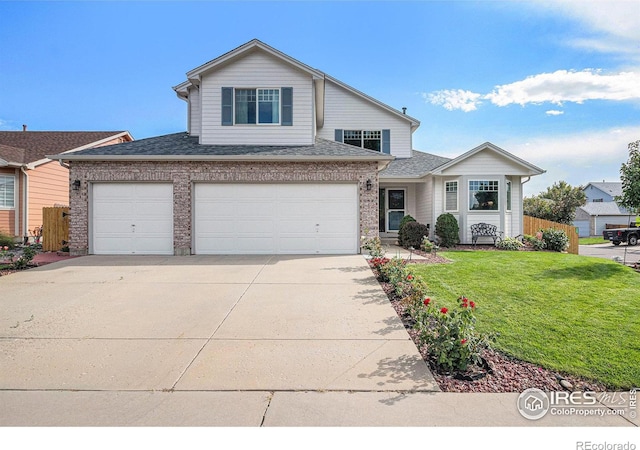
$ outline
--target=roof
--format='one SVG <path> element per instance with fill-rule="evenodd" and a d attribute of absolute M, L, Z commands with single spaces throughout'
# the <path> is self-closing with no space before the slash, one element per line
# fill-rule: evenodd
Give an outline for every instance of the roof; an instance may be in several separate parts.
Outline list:
<path fill-rule="evenodd" d="M 0 158 L 10 163 L 21 165 L 32 163 L 45 159 L 47 154 L 58 154 L 100 144 L 119 137 L 126 136 L 131 137 L 127 131 L 0 131 Z"/>
<path fill-rule="evenodd" d="M 338 142 L 317 138 L 315 144 L 298 146 L 276 145 L 267 146 L 255 145 L 209 145 L 199 144 L 198 136 L 191 136 L 185 132 L 159 136 L 120 144 L 116 146 L 98 147 L 62 155 L 53 155 L 47 156 L 53 159 L 61 159 L 69 161 L 138 160 L 260 160 L 343 160 L 378 161 L 392 161 L 392 156 Z"/>
<path fill-rule="evenodd" d="M 588 186 L 592 186 L 612 196 L 622 196 L 622 182 L 590 182 L 582 190 L 586 190 Z"/>
<path fill-rule="evenodd" d="M 518 165 L 522 166 L 525 170 L 526 174 L 531 176 L 535 175 L 539 175 L 546 172 L 546 171 L 518 157 L 495 145 L 489 142 L 486 142 L 463 154 L 438 167 L 434 172 L 436 174 L 440 174 L 445 170 L 478 153 L 485 150 L 490 150 L 498 154 L 499 154 Z"/>
<path fill-rule="evenodd" d="M 391 178 L 420 178 L 426 175 L 436 168 L 452 160 L 451 159 L 415 150 L 412 150 L 412 158 L 396 159 L 389 164 L 386 169 L 380 172 L 380 179 Z"/>
<path fill-rule="evenodd" d="M 629 212 L 625 209 L 619 206 L 614 202 L 590 202 L 578 208 L 580 208 L 588 214 L 592 216 L 602 216 L 625 215 L 623 216 L 629 215 Z"/>

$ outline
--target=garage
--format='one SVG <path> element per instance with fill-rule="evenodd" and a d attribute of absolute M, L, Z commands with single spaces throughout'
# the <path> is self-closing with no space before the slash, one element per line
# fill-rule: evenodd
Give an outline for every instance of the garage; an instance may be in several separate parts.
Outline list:
<path fill-rule="evenodd" d="M 196 183 L 194 187 L 194 253 L 199 254 L 353 254 L 358 252 L 358 186 L 354 184 L 292 184 L 288 183 L 272 184 L 246 183 L 242 184 L 208 183 Z"/>
<path fill-rule="evenodd" d="M 173 185 L 169 183 L 93 183 L 91 193 L 92 198 L 91 225 L 92 244 L 91 253 L 103 255 L 115 254 L 170 255 L 174 254 L 173 243 Z"/>

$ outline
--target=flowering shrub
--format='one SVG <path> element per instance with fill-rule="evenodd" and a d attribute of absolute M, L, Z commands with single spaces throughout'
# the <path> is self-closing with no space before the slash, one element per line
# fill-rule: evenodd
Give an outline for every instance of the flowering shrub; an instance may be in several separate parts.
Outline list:
<path fill-rule="evenodd" d="M 0 260 L 8 260 L 13 263 L 14 253 L 10 252 L 10 247 L 5 245 L 5 246 L 0 247 Z"/>
<path fill-rule="evenodd" d="M 525 245 L 517 239 L 511 237 L 507 237 L 496 243 L 496 247 L 503 250 L 507 250 L 514 251 L 518 250 Z"/>
<path fill-rule="evenodd" d="M 525 235 L 524 237 L 524 241 L 527 245 L 532 246 L 534 250 L 539 251 L 544 250 L 546 247 L 545 241 L 542 238 L 543 235 L 542 232 L 538 232 L 535 236 Z"/>
<path fill-rule="evenodd" d="M 445 307 L 438 308 L 430 298 L 425 298 L 420 309 L 416 313 L 414 317 L 416 321 L 415 327 L 419 333 L 419 341 L 421 345 L 426 345 L 429 354 L 434 364 L 438 370 L 447 373 L 459 371 L 464 372 L 470 364 L 480 364 L 480 350 L 488 345 L 489 339 L 475 331 L 476 319 L 474 313 L 476 306 L 475 302 L 469 300 L 465 297 L 459 297 L 458 302 L 458 308 L 452 311 Z"/>
<path fill-rule="evenodd" d="M 569 244 L 569 239 L 564 230 L 550 228 L 542 231 L 542 239 L 545 243 L 546 248 L 552 251 L 563 252 L 568 248 Z"/>
<path fill-rule="evenodd" d="M 375 237 L 369 238 L 362 236 L 360 241 L 362 242 L 361 247 L 368 252 L 370 257 L 383 257 L 385 253 L 384 249 L 383 249 L 381 241 L 379 237 Z"/>
<path fill-rule="evenodd" d="M 380 270 L 381 267 L 389 262 L 390 260 L 389 258 L 381 257 L 375 257 L 370 260 L 370 261 L 376 270 Z"/>
<path fill-rule="evenodd" d="M 385 264 L 381 266 L 380 271 L 382 280 L 391 284 L 394 288 L 395 294 L 401 298 L 408 294 L 412 286 L 413 275 L 410 274 L 406 267 L 406 261 L 398 257 L 394 257 Z"/>

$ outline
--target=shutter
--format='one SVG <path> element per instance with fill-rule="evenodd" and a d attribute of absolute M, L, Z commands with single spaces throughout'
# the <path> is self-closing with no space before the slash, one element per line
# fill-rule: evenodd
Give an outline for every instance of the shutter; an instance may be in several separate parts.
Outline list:
<path fill-rule="evenodd" d="M 390 154 L 390 130 L 388 129 L 383 129 L 382 132 L 382 152 L 385 154 Z"/>
<path fill-rule="evenodd" d="M 341 129 L 335 129 L 335 141 L 339 142 L 343 142 L 343 130 Z"/>
<path fill-rule="evenodd" d="M 281 126 L 293 126 L 292 105 L 292 87 L 281 87 L 282 101 Z"/>
<path fill-rule="evenodd" d="M 223 126 L 233 126 L 233 88 L 229 87 L 222 87 L 222 99 L 221 103 L 222 107 L 222 114 L 221 114 Z"/>

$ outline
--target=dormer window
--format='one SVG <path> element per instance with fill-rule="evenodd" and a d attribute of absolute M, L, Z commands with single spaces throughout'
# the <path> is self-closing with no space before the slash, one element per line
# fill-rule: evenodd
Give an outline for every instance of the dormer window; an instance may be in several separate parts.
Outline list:
<path fill-rule="evenodd" d="M 222 87 L 222 125 L 230 126 L 234 125 L 267 124 L 292 126 L 292 88 L 288 87 L 278 88 L 240 88 Z"/>
<path fill-rule="evenodd" d="M 344 143 L 356 146 L 363 148 L 380 152 L 382 147 L 381 144 L 381 131 L 379 130 L 372 131 L 364 130 L 344 130 Z"/>

